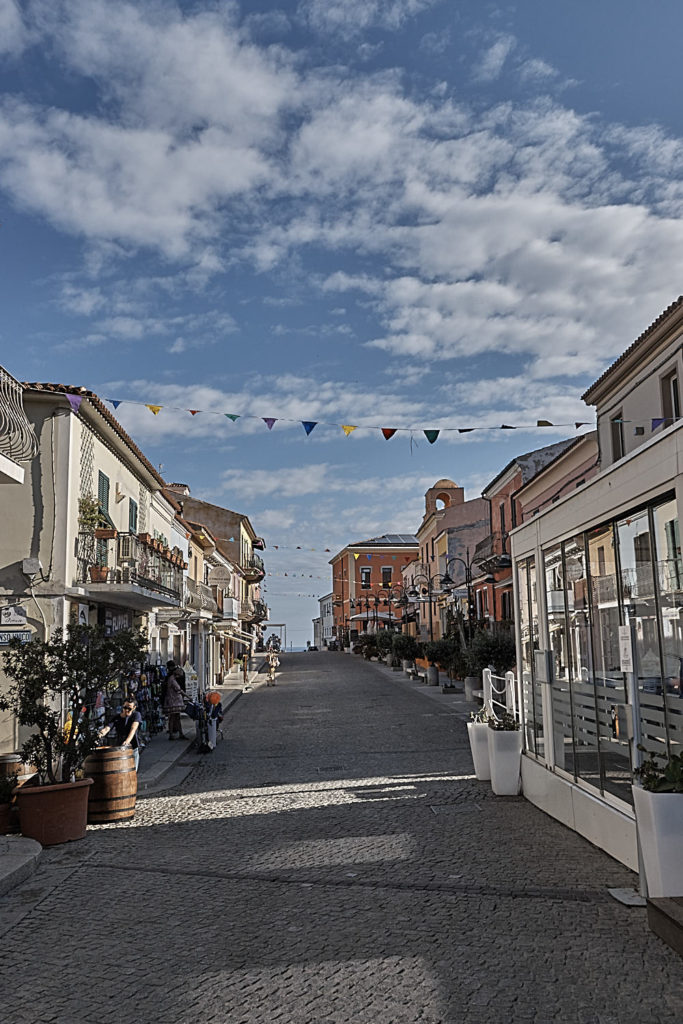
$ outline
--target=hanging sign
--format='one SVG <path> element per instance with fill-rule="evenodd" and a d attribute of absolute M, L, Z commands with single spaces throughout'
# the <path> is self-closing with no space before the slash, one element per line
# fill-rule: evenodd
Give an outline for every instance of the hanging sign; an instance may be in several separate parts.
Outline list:
<path fill-rule="evenodd" d="M 628 625 L 618 627 L 618 636 L 620 659 L 620 670 L 625 673 L 633 673 L 633 655 L 631 637 L 631 627 Z"/>

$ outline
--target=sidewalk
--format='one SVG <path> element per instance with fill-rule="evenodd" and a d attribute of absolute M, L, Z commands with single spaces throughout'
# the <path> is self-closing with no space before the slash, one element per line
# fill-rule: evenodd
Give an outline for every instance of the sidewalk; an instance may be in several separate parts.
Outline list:
<path fill-rule="evenodd" d="M 170 774 L 192 745 L 195 737 L 195 723 L 188 717 L 182 714 L 181 721 L 186 740 L 169 742 L 166 732 L 154 735 L 141 754 L 138 776 L 138 796 L 151 795 L 151 791 L 178 784 L 192 769 L 188 766 Z M 36 870 L 43 848 L 34 840 L 17 835 L 0 836 L 0 896 L 22 882 Z M 224 685 L 216 688 L 220 693 L 223 705 L 224 713 L 246 692 L 265 684 L 265 673 L 261 672 L 266 660 L 254 659 L 256 666 L 249 674 L 247 688 L 243 687 L 242 675 L 227 679 Z"/>

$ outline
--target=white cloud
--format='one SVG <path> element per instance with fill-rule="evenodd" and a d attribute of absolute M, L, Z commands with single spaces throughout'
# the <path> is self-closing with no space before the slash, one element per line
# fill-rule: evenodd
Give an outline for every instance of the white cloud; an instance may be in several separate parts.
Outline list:
<path fill-rule="evenodd" d="M 440 2 L 442 0 L 300 0 L 298 11 L 311 27 L 322 33 L 349 38 L 359 35 L 373 27 L 394 30 L 398 29 L 408 20 Z"/>
<path fill-rule="evenodd" d="M 0 55 L 19 56 L 22 52 L 28 40 L 28 34 L 24 24 L 18 3 L 14 0 L 0 0 Z"/>
<path fill-rule="evenodd" d="M 485 52 L 481 57 L 474 74 L 475 80 L 481 82 L 491 82 L 498 78 L 501 74 L 507 58 L 516 46 L 516 39 L 508 34 L 498 38 Z"/>

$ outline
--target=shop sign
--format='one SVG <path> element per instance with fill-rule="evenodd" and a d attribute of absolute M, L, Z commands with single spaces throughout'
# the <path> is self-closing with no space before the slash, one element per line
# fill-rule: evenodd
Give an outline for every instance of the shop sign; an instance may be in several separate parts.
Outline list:
<path fill-rule="evenodd" d="M 104 626 L 104 631 L 106 636 L 111 636 L 132 627 L 132 611 L 117 609 L 110 607 L 106 607 L 98 609 L 98 620 L 100 624 Z"/>
<path fill-rule="evenodd" d="M 26 626 L 27 622 L 27 612 L 26 608 L 20 605 L 17 605 L 0 608 L 0 626 L 10 626 L 21 625 Z"/>
<path fill-rule="evenodd" d="M 18 639 L 23 643 L 28 643 L 32 637 L 32 632 L 29 630 L 8 630 L 6 631 L 0 631 L 0 646 L 8 646 L 12 639 Z"/>

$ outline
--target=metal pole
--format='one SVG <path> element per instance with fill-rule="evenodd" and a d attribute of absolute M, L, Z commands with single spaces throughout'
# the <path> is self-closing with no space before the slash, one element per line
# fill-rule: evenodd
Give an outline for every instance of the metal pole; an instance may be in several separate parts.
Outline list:
<path fill-rule="evenodd" d="M 429 632 L 430 642 L 433 641 L 433 632 L 432 609 L 432 590 L 431 586 L 432 582 L 432 576 L 428 574 L 428 590 L 429 612 Z"/>

